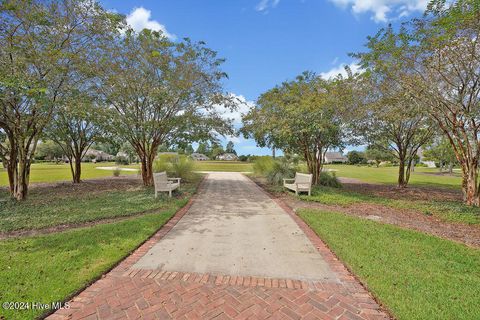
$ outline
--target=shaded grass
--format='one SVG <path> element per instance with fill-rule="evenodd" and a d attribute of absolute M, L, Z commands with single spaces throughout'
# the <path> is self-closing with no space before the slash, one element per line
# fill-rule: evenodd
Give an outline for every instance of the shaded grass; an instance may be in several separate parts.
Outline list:
<path fill-rule="evenodd" d="M 199 171 L 215 171 L 238 172 L 249 172 L 253 171 L 253 165 L 252 163 L 237 161 L 195 161 L 194 170 Z"/>
<path fill-rule="evenodd" d="M 434 215 L 441 219 L 446 221 L 467 223 L 468 224 L 480 224 L 480 208 L 467 206 L 460 202 L 450 201 L 423 201 L 417 200 L 413 201 L 409 200 L 392 199 L 371 195 L 362 194 L 341 189 L 324 187 L 315 187 L 312 192 L 312 196 L 299 196 L 304 200 L 318 202 L 329 205 L 337 205 L 347 207 L 359 203 L 373 203 L 383 205 L 387 207 L 402 209 L 415 210 L 423 213 L 427 215 Z"/>
<path fill-rule="evenodd" d="M 38 229 L 63 224 L 75 224 L 89 222 L 107 218 L 124 217 L 156 209 L 167 209 L 177 207 L 185 202 L 184 198 L 169 198 L 165 193 L 161 193 L 158 199 L 154 199 L 154 189 L 141 187 L 134 190 L 124 190 L 97 192 L 93 189 L 89 192 L 85 192 L 77 194 L 73 193 L 64 195 L 60 194 L 40 192 L 38 194 L 33 189 L 29 198 L 23 202 L 8 201 L 0 204 L 0 232 L 5 232 L 24 229 Z M 200 178 L 198 175 L 193 183 L 183 184 L 179 190 L 183 193 L 182 196 L 189 195 L 194 192 Z"/>
<path fill-rule="evenodd" d="M 398 175 L 398 167 L 382 167 L 378 168 L 374 167 L 350 165 L 328 165 L 325 167 L 334 170 L 335 170 L 338 177 L 354 178 L 366 182 L 373 183 L 394 185 L 397 183 Z M 409 183 L 410 185 L 421 186 L 439 187 L 455 189 L 461 189 L 461 175 L 457 173 L 453 175 L 438 175 L 438 169 L 434 168 L 417 167 L 414 172 L 411 173 L 411 177 Z"/>
<path fill-rule="evenodd" d="M 480 250 L 472 248 L 450 241 L 421 233 L 342 214 L 308 209 L 300 209 L 299 214 L 357 276 L 368 285 L 370 291 L 385 304 L 392 313 L 400 319 L 480 319 L 480 309 L 478 305 L 480 293 Z"/>
<path fill-rule="evenodd" d="M 58 164 L 52 163 L 36 163 L 31 166 L 30 183 L 47 182 L 70 181 L 72 180 L 69 164 L 62 163 Z M 96 169 L 98 167 L 106 167 L 117 166 L 114 162 L 101 162 L 97 163 L 82 163 L 82 180 L 106 177 L 113 177 L 113 171 Z M 0 186 L 8 186 L 8 178 L 6 170 L 0 168 Z M 121 171 L 121 175 L 133 174 L 137 174 L 136 172 L 128 171 Z M 138 165 L 122 166 L 118 166 L 123 168 L 138 168 Z"/>
<path fill-rule="evenodd" d="M 114 265 L 162 226 L 175 212 L 180 206 L 180 201 L 178 205 L 160 213 L 142 216 L 129 220 L 86 228 L 82 228 L 54 234 L 28 238 L 0 241 L 0 266 L 0 301 L 20 301 L 50 303 L 60 301 L 73 294 Z M 0 309 L 0 314 L 7 319 L 32 319 L 41 315 L 44 311 L 38 310 L 15 311 Z"/>

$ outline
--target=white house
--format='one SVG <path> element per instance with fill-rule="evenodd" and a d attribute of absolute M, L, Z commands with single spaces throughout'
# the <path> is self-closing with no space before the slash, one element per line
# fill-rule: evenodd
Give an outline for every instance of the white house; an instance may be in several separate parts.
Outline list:
<path fill-rule="evenodd" d="M 114 156 L 111 155 L 103 151 L 93 149 L 89 149 L 85 154 L 82 160 L 85 161 L 88 159 L 91 159 L 97 161 L 110 161 L 114 160 Z"/>
<path fill-rule="evenodd" d="M 192 153 L 190 156 L 193 160 L 198 161 L 205 161 L 209 160 L 209 159 L 206 155 L 199 153 Z"/>
<path fill-rule="evenodd" d="M 324 162 L 327 163 L 344 163 L 348 162 L 348 158 L 345 156 L 340 152 L 326 152 L 324 158 Z"/>
<path fill-rule="evenodd" d="M 216 158 L 216 160 L 229 161 L 237 161 L 238 159 L 237 155 L 236 155 L 232 153 L 223 153 L 225 154 L 218 155 Z"/>

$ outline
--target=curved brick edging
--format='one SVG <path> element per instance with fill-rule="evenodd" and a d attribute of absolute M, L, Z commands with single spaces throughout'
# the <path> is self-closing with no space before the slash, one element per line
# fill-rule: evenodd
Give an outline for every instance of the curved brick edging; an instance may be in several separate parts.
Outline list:
<path fill-rule="evenodd" d="M 266 190 L 254 180 L 247 176 L 246 176 L 251 182 L 271 199 L 286 212 L 297 224 L 325 260 L 336 273 L 340 276 L 340 280 L 344 283 L 343 285 L 349 292 L 361 294 L 365 293 L 379 305 L 384 313 L 388 315 L 388 318 L 395 319 L 388 309 L 372 294 L 370 292 L 367 285 L 356 276 L 336 255 L 329 247 L 302 218 L 301 219 L 293 209 L 281 199 L 275 196 Z M 337 286 L 336 284 L 332 284 L 330 285 Z"/>
<path fill-rule="evenodd" d="M 246 276 L 201 274 L 159 270 L 136 269 L 132 267 L 154 244 L 167 234 L 191 207 L 187 206 L 183 208 L 151 238 L 109 273 L 83 291 L 70 302 L 71 309 L 60 309 L 48 319 L 201 319 L 325 319 L 329 320 L 380 319 L 390 318 L 339 261 L 326 260 L 334 272 L 338 272 L 339 282 L 321 281 L 313 282 L 284 279 L 261 278 Z M 201 184 L 197 195 L 205 195 Z M 195 195 L 188 204 L 193 203 Z"/>

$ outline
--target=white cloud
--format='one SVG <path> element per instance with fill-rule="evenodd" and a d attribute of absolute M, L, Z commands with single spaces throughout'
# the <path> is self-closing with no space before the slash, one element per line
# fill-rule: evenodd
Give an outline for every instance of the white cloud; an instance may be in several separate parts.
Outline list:
<path fill-rule="evenodd" d="M 279 0 L 260 0 L 257 5 L 256 4 L 255 10 L 260 11 L 265 11 L 269 9 L 270 8 L 275 8 L 278 4 L 281 1 Z"/>
<path fill-rule="evenodd" d="M 157 20 L 151 20 L 151 11 L 146 9 L 142 7 L 138 7 L 133 9 L 131 13 L 127 15 L 126 20 L 127 24 L 131 26 L 135 31 L 139 32 L 146 28 L 157 31 L 161 31 L 167 37 L 173 40 L 177 37 L 173 34 L 169 33 L 164 25 L 160 24 Z"/>
<path fill-rule="evenodd" d="M 350 8 L 354 14 L 360 14 L 370 12 L 373 14 L 371 18 L 376 22 L 386 22 L 393 19 L 406 16 L 414 12 L 423 12 L 428 4 L 429 0 L 329 0 L 338 6 L 344 8 Z"/>
<path fill-rule="evenodd" d="M 244 137 L 238 136 L 229 135 L 225 137 L 226 142 L 231 141 L 235 144 L 239 144 L 245 141 L 246 140 L 242 138 Z"/>
<path fill-rule="evenodd" d="M 347 64 L 343 63 L 325 72 L 321 72 L 320 75 L 322 78 L 327 79 L 327 80 L 336 76 L 340 73 L 343 77 L 347 76 L 347 72 L 345 69 L 346 65 Z M 359 65 L 354 62 L 353 62 L 348 65 L 348 66 L 352 72 L 354 74 L 361 71 L 361 69 Z"/>
<path fill-rule="evenodd" d="M 237 110 L 233 111 L 230 110 L 221 105 L 216 106 L 217 111 L 219 111 L 225 119 L 231 119 L 233 120 L 233 124 L 238 127 L 242 122 L 241 120 L 243 115 L 247 113 L 254 105 L 254 102 L 252 101 L 247 100 L 244 96 L 240 95 L 238 95 L 231 93 L 232 97 L 236 98 L 238 102 L 237 105 L 238 106 Z"/>

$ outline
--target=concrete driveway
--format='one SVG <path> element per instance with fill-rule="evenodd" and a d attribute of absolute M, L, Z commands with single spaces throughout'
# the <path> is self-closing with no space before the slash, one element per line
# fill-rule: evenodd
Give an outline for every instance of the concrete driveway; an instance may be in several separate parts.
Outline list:
<path fill-rule="evenodd" d="M 389 317 L 358 282 L 305 223 L 286 207 L 282 209 L 283 203 L 274 201 L 249 179 L 239 173 L 210 173 L 200 188 L 199 193 L 191 206 L 181 210 L 151 238 L 107 274 L 69 301 L 70 309 L 61 309 L 49 316 L 48 320 L 105 319 L 355 319 L 388 319 Z"/>
<path fill-rule="evenodd" d="M 290 216 L 254 183 L 240 173 L 209 173 L 198 197 L 187 213 L 166 236 L 162 239 L 143 257 L 135 264 L 133 268 L 202 273 L 285 278 L 303 280 L 326 280 L 337 281 L 335 275 L 309 240 Z"/>

